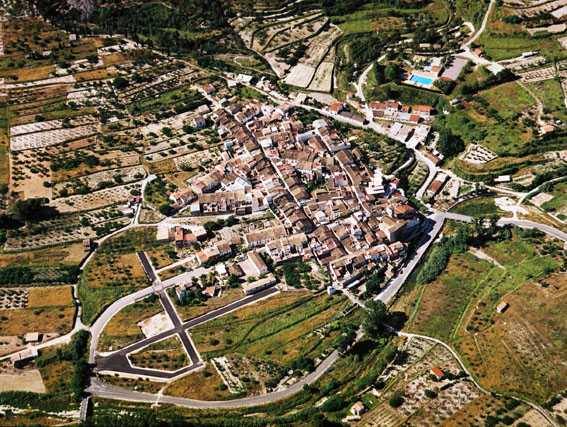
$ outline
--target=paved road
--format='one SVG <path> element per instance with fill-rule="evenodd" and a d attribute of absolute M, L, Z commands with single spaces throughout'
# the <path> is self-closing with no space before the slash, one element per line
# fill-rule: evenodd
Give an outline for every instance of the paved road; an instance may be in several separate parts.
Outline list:
<path fill-rule="evenodd" d="M 466 47 L 470 47 L 480 36 L 484 31 L 485 30 L 491 13 L 496 3 L 496 0 L 491 0 L 486 12 L 483 18 L 481 25 L 476 33 L 466 42 L 464 46 Z"/>
<path fill-rule="evenodd" d="M 566 233 L 551 226 L 527 220 L 522 220 L 510 218 L 502 218 L 498 220 L 497 225 L 507 225 L 509 224 L 517 226 L 521 228 L 537 229 L 553 237 L 561 240 L 567 243 L 567 233 Z"/>
<path fill-rule="evenodd" d="M 548 225 L 526 220 L 511 218 L 500 218 L 497 222 L 497 226 L 513 225 L 521 228 L 536 229 L 542 231 L 550 236 L 561 240 L 567 243 L 567 233 Z M 472 222 L 474 218 L 470 216 L 448 212 L 439 212 L 436 214 L 448 219 L 466 222 Z"/>
<path fill-rule="evenodd" d="M 523 195 L 519 201 L 518 200 L 518 205 L 522 204 L 523 203 L 534 195 L 541 191 L 542 187 L 547 186 L 545 185 L 551 184 L 562 181 L 567 179 L 567 176 L 560 176 L 562 177 L 555 178 L 545 182 L 534 188 L 528 192 L 523 194 Z"/>
<path fill-rule="evenodd" d="M 140 250 L 137 254 L 137 255 L 141 263 L 145 273 L 151 283 L 154 283 L 158 278 L 150 261 L 148 257 L 145 252 L 141 251 Z"/>
<path fill-rule="evenodd" d="M 279 401 L 290 397 L 301 391 L 306 384 L 313 384 L 332 367 L 332 366 L 340 356 L 337 351 L 334 351 L 318 365 L 314 371 L 286 389 L 263 395 L 246 398 L 223 401 L 203 401 L 164 395 L 159 398 L 160 403 L 169 404 L 195 409 L 232 409 L 265 405 Z M 107 384 L 93 378 L 90 386 L 87 391 L 98 397 L 117 400 L 148 403 L 155 403 L 157 395 L 133 391 Z"/>
<path fill-rule="evenodd" d="M 95 358 L 97 371 L 110 372 L 120 372 L 125 374 L 164 379 L 170 379 L 192 370 L 202 362 L 197 350 L 187 334 L 187 330 L 215 319 L 248 305 L 276 294 L 279 290 L 274 286 L 243 298 L 227 305 L 182 323 L 164 290 L 159 293 L 160 298 L 165 310 L 172 320 L 175 327 L 151 337 L 140 340 L 119 350 Z M 177 334 L 184 345 L 192 364 L 175 372 L 159 371 L 132 367 L 126 355 Z"/>
<path fill-rule="evenodd" d="M 437 213 L 427 217 L 427 218 L 422 226 L 423 232 L 418 248 L 410 261 L 406 264 L 402 270 L 387 286 L 383 291 L 374 297 L 374 300 L 380 300 L 387 304 L 391 302 L 421 260 L 428 249 L 440 232 L 446 219 L 441 215 Z"/>

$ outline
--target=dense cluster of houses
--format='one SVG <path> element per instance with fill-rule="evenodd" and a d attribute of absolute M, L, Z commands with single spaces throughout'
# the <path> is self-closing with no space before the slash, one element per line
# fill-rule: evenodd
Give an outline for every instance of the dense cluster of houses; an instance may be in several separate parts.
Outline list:
<path fill-rule="evenodd" d="M 238 234 L 213 245 L 198 244 L 200 237 L 207 233 L 176 227 L 169 231 L 167 237 L 179 247 L 198 246 L 197 258 L 201 264 L 222 258 L 237 246 L 248 251 L 245 259 L 232 269 L 249 277 L 264 276 L 267 272 L 263 260 L 268 258 L 276 265 L 294 259 L 315 261 L 327 269 L 336 287 L 351 284 L 376 267 L 388 267 L 391 272 L 406 254 L 406 245 L 402 242 L 417 232 L 420 216 L 397 187 L 398 181 L 385 179 L 379 170 L 369 170 L 358 147 L 353 147 L 323 118 L 306 125 L 298 120 L 288 105 L 273 106 L 255 101 L 243 102 L 235 98 L 230 100 L 214 98 L 214 86 L 207 84 L 202 91 L 216 107 L 209 115 L 222 141 L 223 149 L 220 162 L 211 170 L 188 180 L 188 187 L 169 195 L 173 203 L 196 216 L 217 217 L 253 215 L 271 211 L 276 219 L 267 223 L 266 227 Z"/>

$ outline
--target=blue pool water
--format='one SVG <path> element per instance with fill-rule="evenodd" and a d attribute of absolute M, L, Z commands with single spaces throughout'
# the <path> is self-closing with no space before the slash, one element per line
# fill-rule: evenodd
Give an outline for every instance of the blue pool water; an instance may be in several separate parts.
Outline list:
<path fill-rule="evenodd" d="M 430 85 L 433 83 L 433 79 L 427 77 L 414 74 L 413 73 L 410 79 L 410 80 L 423 85 Z"/>

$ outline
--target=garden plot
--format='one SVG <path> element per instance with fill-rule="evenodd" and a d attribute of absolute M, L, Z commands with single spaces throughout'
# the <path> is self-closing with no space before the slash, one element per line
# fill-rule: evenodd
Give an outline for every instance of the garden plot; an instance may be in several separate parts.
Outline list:
<path fill-rule="evenodd" d="M 24 198 L 41 197 L 52 198 L 52 189 L 44 185 L 44 182 L 51 182 L 52 172 L 50 168 L 50 161 L 46 158 L 44 149 L 39 149 L 34 151 L 26 151 L 10 153 L 10 162 L 11 190 L 16 193 L 22 193 Z"/>
<path fill-rule="evenodd" d="M 334 55 L 329 55 L 319 66 L 308 89 L 314 91 L 331 93 L 333 81 L 334 61 Z"/>
<path fill-rule="evenodd" d="M 372 389 L 372 394 L 380 399 L 388 399 L 397 393 L 403 397 L 401 405 L 395 408 L 388 408 L 384 403 L 363 417 L 363 421 L 368 420 L 370 425 L 398 425 L 403 420 L 407 420 L 408 425 L 420 426 L 425 425 L 439 425 L 453 416 L 470 403 L 481 396 L 480 392 L 472 382 L 456 378 L 462 367 L 448 350 L 444 347 L 426 340 L 415 338 L 410 338 L 402 349 L 406 356 L 399 364 L 395 361 L 384 371 L 378 381 L 388 386 L 381 390 Z M 445 378 L 437 379 L 431 375 L 432 368 L 440 368 L 445 374 Z M 427 397 L 430 392 L 435 393 L 436 398 Z"/>
<path fill-rule="evenodd" d="M 497 158 L 497 155 L 490 150 L 481 145 L 475 144 L 469 144 L 465 152 L 461 155 L 461 159 L 469 163 L 478 164 L 482 164 L 487 163 Z"/>
<path fill-rule="evenodd" d="M 179 147 L 168 149 L 170 150 L 164 150 L 154 153 L 145 156 L 145 160 L 149 162 L 156 162 L 181 156 L 189 153 L 195 151 L 194 149 L 188 146 L 184 145 Z"/>
<path fill-rule="evenodd" d="M 28 289 L 24 288 L 0 288 L 0 309 L 18 309 L 27 307 L 29 293 Z"/>
<path fill-rule="evenodd" d="M 84 195 L 77 195 L 53 200 L 50 205 L 58 209 L 62 213 L 73 212 L 96 209 L 125 202 L 131 197 L 133 190 L 141 190 L 141 184 L 130 184 L 126 185 L 98 191 Z"/>
<path fill-rule="evenodd" d="M 175 371 L 189 364 L 189 360 L 181 342 L 178 336 L 175 336 L 159 341 L 137 352 L 129 354 L 128 357 L 132 365 L 143 368 L 154 369 L 158 369 L 168 371 Z"/>
<path fill-rule="evenodd" d="M 14 83 L 9 83 L 4 85 L 4 89 L 10 90 L 19 89 L 24 89 L 37 87 L 57 84 L 66 83 L 75 83 L 75 78 L 71 75 L 67 75 L 69 76 L 56 77 L 40 80 L 30 82 Z"/>
<path fill-rule="evenodd" d="M 213 365 L 215 368 L 230 392 L 230 393 L 237 394 L 243 392 L 245 388 L 240 379 L 231 372 L 231 365 L 226 357 L 218 357 L 211 360 Z"/>
<path fill-rule="evenodd" d="M 47 131 L 58 129 L 63 127 L 63 120 L 51 120 L 53 121 L 39 122 L 24 125 L 12 126 L 10 129 L 10 136 L 13 137 L 25 134 L 32 133 Z"/>
<path fill-rule="evenodd" d="M 79 217 L 67 218 L 58 224 L 50 226 L 40 234 L 31 236 L 21 233 L 11 236 L 9 236 L 5 245 L 5 250 L 12 251 L 28 250 L 79 241 L 88 238 L 96 238 L 103 234 L 107 234 L 130 223 L 130 218 L 120 217 L 116 217 L 111 220 L 95 221 L 90 221 L 91 225 L 87 226 L 81 225 Z M 85 218 L 93 217 L 95 213 L 89 213 L 89 216 L 85 215 Z"/>
<path fill-rule="evenodd" d="M 318 14 L 314 14 L 302 19 L 294 21 L 287 26 L 278 30 L 270 36 L 268 38 L 264 45 L 258 50 L 265 51 L 270 51 L 279 49 L 287 45 L 307 38 L 320 31 L 329 20 Z"/>
<path fill-rule="evenodd" d="M 218 149 L 210 149 L 202 151 L 193 153 L 178 157 L 174 159 L 177 170 L 187 170 L 198 169 L 202 165 L 210 163 L 217 163 L 220 159 L 220 153 Z"/>
<path fill-rule="evenodd" d="M 182 128 L 189 120 L 198 114 L 194 111 L 188 111 L 168 118 L 155 123 L 152 123 L 138 129 L 144 137 L 151 136 L 151 134 L 162 134 L 164 128 L 169 128 L 173 130 L 178 130 Z"/>
<path fill-rule="evenodd" d="M 173 71 L 160 74 L 151 81 L 142 83 L 129 85 L 127 90 L 119 93 L 119 99 L 125 103 L 129 103 L 136 100 L 140 100 L 158 95 L 166 91 L 195 80 L 199 78 L 200 74 L 195 70 L 188 67 Z"/>
<path fill-rule="evenodd" d="M 547 80 L 552 79 L 556 76 L 556 71 L 554 66 L 548 66 L 550 67 L 541 68 L 534 70 L 527 71 L 519 73 L 518 74 L 523 82 L 528 83 L 543 81 Z"/>
<path fill-rule="evenodd" d="M 340 36 L 341 30 L 337 27 L 333 26 L 310 40 L 309 46 L 303 57 L 299 63 L 293 67 L 288 75 L 285 79 L 285 82 L 290 85 L 305 88 L 310 84 L 315 74 L 316 70 L 336 39 Z"/>
<path fill-rule="evenodd" d="M 10 136 L 12 137 L 20 136 L 32 133 L 46 132 L 52 130 L 60 129 L 64 127 L 63 120 L 50 120 L 45 122 L 40 122 L 30 123 L 23 125 L 12 126 L 10 129 Z M 74 126 L 83 126 L 93 124 L 97 121 L 92 115 L 87 115 L 85 116 L 80 116 L 75 118 L 70 122 Z"/>
<path fill-rule="evenodd" d="M 43 341 L 54 336 L 56 334 L 64 334 L 72 328 L 75 311 L 70 285 L 49 288 L 29 288 L 29 303 L 26 308 L 12 309 L 4 309 L 0 310 L 0 335 L 7 336 L 23 335 L 29 332 L 37 332 L 48 336 L 43 338 Z M 54 294 L 50 297 L 47 297 L 50 293 Z"/>
<path fill-rule="evenodd" d="M 118 184 L 127 184 L 138 181 L 144 178 L 146 175 L 145 168 L 141 165 L 119 169 L 115 169 L 98 172 L 85 176 L 81 177 L 76 180 L 93 191 L 104 187 L 111 187 Z M 74 193 L 73 188 L 76 183 L 62 182 L 55 185 L 54 189 L 56 194 L 61 194 L 61 192 L 64 188 L 70 195 Z"/>
<path fill-rule="evenodd" d="M 64 143 L 64 142 L 81 138 L 96 134 L 98 131 L 98 126 L 93 124 L 94 125 L 85 125 L 67 129 L 59 129 L 22 135 L 11 138 L 11 151 L 18 151 L 41 148 Z"/>

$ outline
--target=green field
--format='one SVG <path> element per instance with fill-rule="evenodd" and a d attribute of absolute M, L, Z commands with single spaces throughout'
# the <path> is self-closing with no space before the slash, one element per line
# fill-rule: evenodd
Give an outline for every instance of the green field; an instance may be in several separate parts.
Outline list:
<path fill-rule="evenodd" d="M 480 37 L 478 41 L 485 51 L 488 58 L 497 61 L 516 57 L 527 51 L 537 50 L 549 59 L 556 57 L 561 58 L 566 56 L 555 36 L 548 35 L 540 35 L 531 36 L 524 28 L 523 24 L 514 24 L 504 21 L 504 17 L 515 14 L 513 10 L 505 7 L 496 7 L 491 15 L 486 29 Z"/>
<path fill-rule="evenodd" d="M 556 78 L 543 81 L 537 82 L 527 84 L 531 89 L 537 95 L 544 105 L 544 114 L 548 114 L 563 122 L 567 122 L 567 110 L 565 106 L 563 93 L 560 82 Z"/>
<path fill-rule="evenodd" d="M 296 291 L 278 295 L 219 319 L 206 323 L 191 330 L 191 336 L 202 355 L 207 358 L 215 357 L 229 353 L 235 353 L 275 363 L 286 365 L 301 357 L 322 351 L 329 344 L 332 334 L 325 338 L 315 335 L 312 331 L 332 321 L 344 309 L 348 306 L 348 301 L 341 297 L 315 296 L 309 292 Z"/>
<path fill-rule="evenodd" d="M 520 118 L 520 114 L 531 107 L 536 102 L 527 91 L 514 82 L 502 84 L 481 92 L 472 101 L 467 103 L 466 109 L 460 109 L 447 116 L 437 119 L 450 129 L 452 133 L 461 137 L 465 143 L 480 143 L 500 155 L 511 156 L 521 154 L 527 145 L 531 143 L 535 133 L 531 127 Z"/>
<path fill-rule="evenodd" d="M 543 400 L 550 392 L 549 383 L 552 390 L 560 389 L 565 382 L 554 366 L 561 354 L 563 345 L 557 338 L 562 332 L 560 311 L 564 305 L 560 298 L 566 285 L 558 272 L 562 262 L 562 245 L 557 241 L 545 241 L 539 233 L 512 229 L 512 236 L 487 242 L 480 247 L 480 253 L 452 254 L 444 272 L 431 283 L 410 288 L 408 296 L 409 318 L 406 328 L 413 332 L 438 338 L 453 345 L 459 352 L 468 366 L 486 388 L 504 393 L 520 391 L 524 395 Z M 510 312 L 496 313 L 496 307 L 503 301 L 510 303 Z M 531 305 L 518 300 L 531 299 L 535 302 Z M 549 291 L 544 290 L 536 283 L 544 283 Z M 542 318 L 547 316 L 550 321 L 542 322 Z"/>
<path fill-rule="evenodd" d="M 456 0 L 455 5 L 455 15 L 461 18 L 466 21 L 472 22 L 477 29 L 482 21 L 482 20 L 487 8 L 489 2 L 486 0 Z"/>
<path fill-rule="evenodd" d="M 129 104 L 128 108 L 132 114 L 139 114 L 147 112 L 151 112 L 155 113 L 167 111 L 172 109 L 177 113 L 181 113 L 195 108 L 200 105 L 207 103 L 200 93 L 188 87 L 183 87 L 161 93 L 157 98 L 152 97 Z"/>
<path fill-rule="evenodd" d="M 79 282 L 78 293 L 83 309 L 83 320 L 86 324 L 91 323 L 104 308 L 119 298 L 149 285 L 149 282 L 143 270 L 140 262 L 136 254 L 137 251 L 151 249 L 159 245 L 155 240 L 155 228 L 143 228 L 135 230 L 130 230 L 122 234 L 117 235 L 103 243 L 93 258 L 84 269 Z"/>
<path fill-rule="evenodd" d="M 551 189 L 546 192 L 554 196 L 554 198 L 549 201 L 545 203 L 541 206 L 544 210 L 558 214 L 559 218 L 563 219 L 567 218 L 567 182 L 560 182 L 553 185 Z"/>
<path fill-rule="evenodd" d="M 476 217 L 481 216 L 500 215 L 505 213 L 496 207 L 495 203 L 494 198 L 490 197 L 477 197 L 479 198 L 470 199 L 458 204 L 458 205 L 451 209 L 451 212 L 472 216 Z"/>

